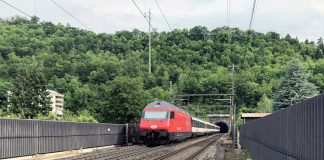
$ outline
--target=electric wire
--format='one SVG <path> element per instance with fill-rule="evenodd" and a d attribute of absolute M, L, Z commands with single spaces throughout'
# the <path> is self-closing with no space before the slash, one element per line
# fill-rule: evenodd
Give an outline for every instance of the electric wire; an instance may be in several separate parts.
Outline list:
<path fill-rule="evenodd" d="M 29 17 L 30 18 L 32 18 L 32 16 L 31 16 L 25 12 L 19 9 L 14 6 L 3 0 L 1 0 L 2 2 L 13 8 L 23 14 Z"/>
<path fill-rule="evenodd" d="M 254 0 L 253 5 L 252 11 L 250 19 L 249 28 L 250 31 L 251 29 L 255 15 L 256 4 L 256 0 Z"/>
<path fill-rule="evenodd" d="M 75 20 L 83 26 L 89 30 L 91 29 L 86 25 L 83 23 L 78 19 L 74 16 L 68 11 L 60 5 L 53 0 L 50 1 L 55 4 L 55 5 L 61 9 L 69 15 Z"/>
<path fill-rule="evenodd" d="M 256 19 L 256 15 L 258 7 L 258 0 L 256 0 L 256 2 L 255 6 L 253 19 L 251 29 Z"/>
<path fill-rule="evenodd" d="M 158 0 L 155 0 L 155 2 L 157 5 L 160 11 L 164 18 L 164 19 L 166 22 L 170 30 L 172 31 L 172 29 L 168 21 L 161 8 L 158 2 L 156 1 Z"/>
<path fill-rule="evenodd" d="M 146 17 L 145 15 L 139 7 L 134 0 L 132 0 L 133 3 L 142 15 L 144 18 L 153 29 L 154 32 L 156 32 L 155 28 L 153 26 L 150 22 Z"/>

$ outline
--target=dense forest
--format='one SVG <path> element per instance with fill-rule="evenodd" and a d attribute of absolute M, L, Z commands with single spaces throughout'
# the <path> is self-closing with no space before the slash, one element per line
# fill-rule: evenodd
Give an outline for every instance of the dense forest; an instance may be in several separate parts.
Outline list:
<path fill-rule="evenodd" d="M 315 42 L 307 40 L 303 42 L 288 35 L 282 37 L 276 32 L 260 33 L 252 30 L 244 31 L 234 28 L 222 27 L 210 30 L 202 26 L 197 26 L 190 29 L 176 29 L 170 32 L 152 33 L 152 73 L 148 74 L 148 33 L 135 29 L 131 31 L 119 31 L 113 34 L 97 33 L 60 24 L 56 25 L 50 22 L 41 22 L 35 17 L 29 20 L 18 17 L 0 21 L 0 113 L 4 115 L 7 110 L 7 91 L 14 90 L 15 86 L 15 80 L 19 75 L 19 69 L 30 71 L 36 70 L 42 74 L 46 84 L 46 88 L 60 92 L 65 96 L 64 108 L 68 114 L 78 114 L 85 113 L 100 122 L 124 123 L 137 120 L 145 104 L 154 100 L 170 100 L 169 94 L 170 80 L 173 84 L 172 93 L 231 93 L 232 64 L 235 64 L 235 83 L 236 103 L 240 110 L 249 111 L 257 111 L 258 106 L 263 103 L 275 98 L 274 94 L 280 85 L 288 62 L 293 59 L 299 60 L 306 71 L 310 82 L 314 84 L 319 93 L 324 93 L 324 46 L 322 37 Z M 211 111 L 205 109 L 206 114 Z"/>

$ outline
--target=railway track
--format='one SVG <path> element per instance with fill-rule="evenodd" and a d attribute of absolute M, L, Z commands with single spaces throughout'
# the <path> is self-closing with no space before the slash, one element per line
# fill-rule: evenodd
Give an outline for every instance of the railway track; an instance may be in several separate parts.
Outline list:
<path fill-rule="evenodd" d="M 105 160 L 107 159 L 112 160 L 119 159 L 123 159 L 138 155 L 143 153 L 150 152 L 161 149 L 161 148 L 165 146 L 160 146 L 152 148 L 150 148 L 143 146 L 133 146 L 125 148 L 123 147 L 119 147 L 114 149 L 104 150 L 99 150 L 94 152 L 82 154 L 80 155 L 62 158 L 56 159 L 57 160 Z"/>
<path fill-rule="evenodd" d="M 170 158 L 175 157 L 178 159 L 192 160 L 193 159 L 203 152 L 210 146 L 219 140 L 219 138 L 223 135 L 221 134 L 217 134 L 201 141 L 191 144 L 175 150 L 173 151 L 158 157 L 154 158 L 154 160 L 159 160 L 172 159 Z M 185 153 L 185 157 L 180 155 L 178 155 L 182 153 Z M 191 150 L 190 151 L 190 152 L 187 151 Z"/>
<path fill-rule="evenodd" d="M 186 160 L 192 159 L 201 153 L 212 144 L 218 140 L 221 135 L 217 134 L 218 135 L 211 136 L 207 138 L 202 138 L 203 140 L 192 139 L 181 143 L 172 144 L 168 145 L 163 145 L 155 147 L 137 146 L 122 147 L 118 147 L 111 149 L 105 149 L 99 150 L 92 152 L 74 156 L 55 159 L 58 160 L 105 160 L 109 159 L 110 160 L 133 159 L 143 159 L 139 157 L 141 157 L 144 155 L 149 155 L 150 153 L 153 155 L 167 149 L 167 151 L 162 155 L 158 157 L 152 156 L 149 158 L 143 158 L 146 159 L 150 159 L 159 160 L 168 159 L 182 153 L 186 153 L 187 158 L 180 158 L 183 159 L 188 159 Z M 186 151 L 191 149 L 195 147 L 194 151 L 186 152 Z"/>

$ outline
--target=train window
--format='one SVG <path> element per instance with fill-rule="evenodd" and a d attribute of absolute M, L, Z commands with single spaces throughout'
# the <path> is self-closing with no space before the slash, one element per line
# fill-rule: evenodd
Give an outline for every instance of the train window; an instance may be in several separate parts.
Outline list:
<path fill-rule="evenodd" d="M 144 111 L 143 116 L 144 119 L 166 119 L 168 115 L 167 111 Z"/>
<path fill-rule="evenodd" d="M 170 119 L 174 119 L 174 112 L 172 110 L 170 113 Z"/>

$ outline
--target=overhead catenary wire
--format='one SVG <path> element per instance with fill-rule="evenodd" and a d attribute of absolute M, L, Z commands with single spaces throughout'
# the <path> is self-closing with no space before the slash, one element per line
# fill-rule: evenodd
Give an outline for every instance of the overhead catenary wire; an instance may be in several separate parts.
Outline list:
<path fill-rule="evenodd" d="M 256 4 L 257 0 L 254 0 L 253 5 L 252 11 L 250 19 L 249 28 L 250 31 L 253 23 L 253 21 L 255 17 Z"/>
<path fill-rule="evenodd" d="M 158 0 L 155 0 L 155 2 L 159 9 L 161 13 L 164 18 L 164 19 L 166 22 L 170 30 L 172 31 L 172 29 L 168 21 L 161 8 L 158 2 L 156 1 Z"/>
<path fill-rule="evenodd" d="M 23 14 L 29 17 L 30 18 L 32 18 L 32 16 L 31 16 L 25 12 L 19 9 L 14 6 L 3 0 L 1 0 L 2 2 L 13 8 Z"/>
<path fill-rule="evenodd" d="M 83 26 L 89 30 L 91 29 L 77 18 L 74 16 L 68 11 L 60 5 L 53 0 L 51 0 L 51 2 L 61 9 L 66 13 L 69 15 L 75 20 Z"/>
<path fill-rule="evenodd" d="M 144 18 L 153 29 L 155 33 L 156 32 L 155 28 L 153 26 L 150 21 L 150 20 L 147 19 L 145 15 L 139 7 L 134 0 L 132 0 L 133 3 L 139 11 Z"/>

